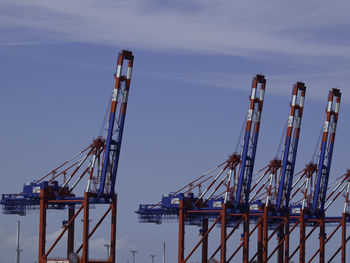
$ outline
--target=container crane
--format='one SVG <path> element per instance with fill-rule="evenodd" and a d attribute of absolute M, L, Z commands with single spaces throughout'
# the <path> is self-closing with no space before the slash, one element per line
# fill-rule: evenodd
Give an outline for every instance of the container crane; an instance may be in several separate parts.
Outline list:
<path fill-rule="evenodd" d="M 243 148 L 241 156 L 241 163 L 237 187 L 236 196 L 234 201 L 235 205 L 239 207 L 243 206 L 245 209 L 248 208 L 249 197 L 253 171 L 254 167 L 255 157 L 257 147 L 261 116 L 263 105 L 265 91 L 266 81 L 265 77 L 262 75 L 257 75 L 253 80 L 252 88 L 251 92 L 249 109 L 248 111 L 246 125 Z M 258 84 L 260 84 L 260 92 L 259 96 L 257 96 Z"/>
<path fill-rule="evenodd" d="M 290 262 L 299 250 L 300 254 L 300 262 L 306 262 L 305 250 L 306 246 L 306 240 L 310 240 L 315 229 L 320 228 L 320 247 L 308 262 L 312 261 L 319 252 L 320 262 L 324 262 L 325 245 L 338 229 L 342 229 L 342 246 L 332 255 L 334 259 L 341 250 L 342 262 L 346 262 L 345 256 L 346 244 L 350 239 L 346 234 L 346 227 L 350 224 L 349 203 L 349 175 L 343 176 L 332 193 L 326 199 L 328 203 L 326 209 L 333 203 L 336 198 L 346 191 L 346 197 L 342 217 L 321 217 L 317 214 L 308 214 L 304 215 L 299 203 L 291 203 L 292 198 L 303 192 L 298 184 L 304 176 L 311 180 L 313 175 L 317 170 L 317 165 L 309 163 L 305 169 L 295 175 L 294 172 L 306 90 L 304 83 L 298 82 L 294 84 L 284 148 L 283 160 L 275 158 L 271 163 L 253 175 L 251 169 L 254 162 L 259 124 L 250 120 L 260 120 L 259 103 L 259 98 L 265 94 L 256 97 L 256 78 L 253 82 L 243 147 L 241 154 L 234 153 L 224 162 L 191 182 L 175 192 L 162 196 L 162 200 L 156 204 L 140 205 L 137 212 L 140 222 L 161 224 L 163 220 L 177 220 L 179 228 L 178 235 L 178 263 L 184 263 L 189 262 L 197 249 L 202 246 L 201 262 L 205 263 L 219 255 L 220 263 L 234 262 L 239 251 L 242 251 L 243 258 L 242 263 L 252 263 L 257 258 L 259 262 L 269 262 L 278 250 L 277 262 Z M 195 225 L 200 227 L 200 234 L 199 241 L 185 255 L 185 225 Z M 209 255 L 208 240 L 215 226 L 220 226 L 219 246 Z M 226 242 L 236 234 L 236 240 L 241 240 L 230 256 L 226 258 L 227 250 Z M 258 179 L 254 176 L 265 169 L 265 173 L 258 180 L 269 174 L 269 179 L 257 190 L 259 182 L 250 187 L 251 182 Z M 271 174 L 277 177 L 277 173 L 281 174 L 279 180 L 275 179 L 276 184 L 273 202 L 268 201 L 271 194 Z M 296 228 L 300 229 L 299 243 L 289 241 Z M 325 226 L 333 226 L 337 223 L 337 227 L 327 239 L 325 236 Z M 256 253 L 251 256 L 250 251 L 250 244 L 252 239 L 258 242 Z M 277 233 L 277 245 L 269 240 Z M 267 192 L 260 194 L 261 189 L 268 183 Z M 198 198 L 192 191 L 199 187 Z M 243 223 L 243 234 L 237 231 Z M 266 201 L 264 205 L 261 196 L 266 195 Z M 257 232 L 256 239 L 251 236 Z M 301 173 L 300 178 L 293 178 Z M 261 210 L 261 204 L 266 206 Z M 252 195 L 249 200 L 249 191 Z M 306 227 L 312 230 L 307 232 Z M 293 250 L 290 254 L 290 246 Z M 239 175 L 237 179 L 237 169 Z M 335 197 L 331 199 L 333 193 Z"/>
<path fill-rule="evenodd" d="M 252 210 L 259 210 L 263 204 L 267 207 L 269 207 L 276 212 L 287 211 L 286 206 L 288 209 L 290 192 L 293 175 L 297 153 L 300 132 L 303 109 L 304 105 L 306 88 L 305 84 L 301 82 L 297 82 L 293 87 L 292 92 L 292 96 L 290 106 L 290 112 L 288 118 L 287 127 L 283 152 L 283 161 L 277 157 L 273 158 L 268 165 L 258 171 L 254 175 L 254 180 L 256 183 L 251 187 L 252 196 L 249 201 L 251 211 Z M 268 190 L 262 193 L 264 186 Z M 283 199 L 285 202 L 283 207 L 282 203 Z M 265 205 L 262 198 L 265 198 Z M 273 185 L 273 179 L 274 177 L 274 187 Z M 263 179 L 267 177 L 264 182 Z"/>
<path fill-rule="evenodd" d="M 288 211 L 291 192 L 291 188 L 292 184 L 297 152 L 303 111 L 305 96 L 306 88 L 304 83 L 297 82 L 293 88 L 293 92 L 292 99 L 290 107 L 290 113 L 288 119 L 288 126 L 286 135 L 284 153 L 278 191 L 276 205 L 276 209 L 281 209 L 283 198 L 284 200 L 284 206 L 285 211 Z M 298 94 L 300 91 L 300 99 L 299 104 L 297 104 Z"/>
<path fill-rule="evenodd" d="M 114 190 L 117 174 L 125 119 L 134 57 L 131 51 L 122 50 L 118 58 L 115 80 L 107 130 L 105 137 L 98 137 L 87 147 L 44 176 L 24 186 L 22 192 L 17 194 L 3 194 L 0 202 L 4 214 L 14 214 L 25 215 L 28 210 L 40 210 L 39 239 L 39 263 L 54 262 L 68 262 L 68 259 L 60 260 L 48 257 L 63 236 L 67 231 L 67 258 L 77 255 L 81 252 L 81 263 L 96 262 L 89 260 L 89 240 L 109 213 L 111 214 L 111 228 L 110 255 L 107 261 L 97 261 L 102 262 L 114 263 L 116 258 L 116 206 L 117 198 Z M 61 232 L 50 248 L 46 250 L 46 231 L 47 219 L 46 214 L 48 209 L 57 210 L 68 209 L 68 220 L 64 220 Z M 89 225 L 89 208 L 91 204 L 108 204 L 108 208 L 91 231 Z M 74 250 L 74 231 L 75 219 L 84 210 L 83 225 L 83 243 L 78 249 Z M 128 62 L 126 71 L 122 66 Z M 58 183 L 58 179 L 63 179 L 63 184 Z M 82 194 L 77 196 L 73 190 Z M 70 187 L 69 184 L 75 179 L 74 183 Z M 81 185 L 84 179 L 86 186 Z"/>
<path fill-rule="evenodd" d="M 97 194 L 101 197 L 111 197 L 114 193 L 115 183 L 117 176 L 118 167 L 125 119 L 130 85 L 133 62 L 133 56 L 131 52 L 127 51 L 123 51 L 121 56 L 118 59 L 117 70 L 115 74 L 115 87 L 113 93 L 109 119 L 108 133 L 106 141 L 103 165 L 99 190 Z M 122 75 L 123 62 L 128 59 L 128 63 L 126 75 Z M 107 179 L 111 181 L 110 185 L 106 188 L 106 183 Z M 119 116 L 115 115 L 119 107 Z M 116 100 L 121 98 L 120 102 Z"/>
<path fill-rule="evenodd" d="M 320 158 L 319 160 L 315 188 L 313 197 L 312 210 L 313 213 L 323 213 L 326 197 L 328 185 L 329 176 L 331 165 L 333 153 L 335 139 L 336 133 L 336 128 L 338 119 L 340 103 L 341 99 L 341 93 L 339 89 L 332 89 L 329 93 L 328 103 L 326 111 L 326 117 L 324 123 L 322 140 L 320 152 Z"/>

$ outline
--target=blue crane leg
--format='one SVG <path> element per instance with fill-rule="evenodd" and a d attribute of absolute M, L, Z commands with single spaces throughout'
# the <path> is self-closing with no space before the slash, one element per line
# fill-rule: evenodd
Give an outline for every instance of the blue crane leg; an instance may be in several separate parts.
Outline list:
<path fill-rule="evenodd" d="M 106 143 L 105 153 L 104 158 L 102 171 L 101 178 L 100 186 L 99 191 L 99 196 L 102 196 L 104 191 L 106 178 L 107 174 L 107 170 L 109 162 L 109 157 L 111 145 L 112 140 L 113 132 L 115 118 L 115 114 L 113 111 L 110 116 L 109 124 L 108 129 L 108 133 Z"/>
<path fill-rule="evenodd" d="M 317 208 L 318 199 L 320 188 L 321 181 L 322 177 L 322 173 L 324 165 L 324 160 L 326 148 L 326 142 L 323 142 L 322 144 L 320 160 L 319 161 L 317 177 L 316 185 L 314 195 L 313 203 L 312 208 L 313 212 L 315 212 Z"/>
<path fill-rule="evenodd" d="M 247 157 L 248 148 L 249 144 L 250 136 L 250 130 L 246 131 L 244 145 L 242 156 L 241 166 L 240 171 L 239 180 L 237 188 L 236 198 L 235 203 L 236 201 L 236 205 L 239 205 L 241 200 L 240 200 L 242 188 L 243 180 L 245 172 Z"/>
<path fill-rule="evenodd" d="M 321 202 L 320 206 L 321 212 L 323 212 L 326 198 L 327 191 L 328 185 L 329 176 L 331 165 L 333 151 L 334 143 L 331 143 L 330 146 L 330 148 L 328 152 L 327 169 L 326 175 L 325 175 L 323 191 L 321 198 Z"/>
<path fill-rule="evenodd" d="M 122 139 L 124 126 L 125 116 L 127 115 L 123 114 L 121 116 L 119 130 L 117 141 L 117 145 L 116 152 L 114 160 L 114 164 L 112 173 L 111 182 L 110 194 L 114 195 L 115 185 L 117 174 L 119 161 L 120 153 Z"/>
<path fill-rule="evenodd" d="M 279 183 L 279 187 L 277 201 L 276 206 L 277 204 L 277 208 L 280 208 L 281 206 L 282 198 L 284 190 L 284 185 L 286 173 L 286 171 L 288 159 L 290 145 L 290 141 L 291 137 L 287 137 L 284 151 L 283 163 L 282 168 L 282 173 L 281 178 Z"/>
<path fill-rule="evenodd" d="M 255 133 L 254 134 L 254 135 L 252 147 L 253 149 L 252 148 L 251 160 L 247 177 L 247 183 L 245 193 L 245 203 L 246 209 L 248 206 L 250 191 L 251 184 L 253 171 L 255 158 L 258 139 L 259 131 Z"/>
<path fill-rule="evenodd" d="M 294 171 L 296 160 L 298 145 L 299 138 L 295 138 L 294 145 L 293 153 L 292 156 L 292 160 L 290 169 L 289 173 L 289 179 L 286 191 L 286 198 L 285 205 L 287 209 L 289 207 L 289 203 L 290 199 L 291 191 L 293 180 Z"/>

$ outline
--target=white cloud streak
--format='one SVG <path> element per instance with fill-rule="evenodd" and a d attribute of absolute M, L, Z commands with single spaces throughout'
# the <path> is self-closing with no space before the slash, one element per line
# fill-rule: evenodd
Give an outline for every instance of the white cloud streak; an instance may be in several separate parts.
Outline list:
<path fill-rule="evenodd" d="M 159 52 L 187 54 L 218 54 L 286 63 L 292 62 L 298 65 L 306 65 L 314 69 L 313 73 L 299 71 L 289 75 L 269 69 L 263 68 L 274 77 L 270 90 L 278 94 L 289 94 L 290 87 L 297 79 L 316 87 L 310 97 L 322 100 L 328 89 L 338 86 L 346 88 L 349 72 L 342 69 L 350 67 L 350 35 L 339 33 L 341 28 L 350 28 L 348 13 L 350 2 L 343 0 L 330 2 L 325 0 L 295 1 L 240 1 L 185 0 L 173 1 L 142 0 L 98 1 L 94 0 L 58 1 L 34 0 L 14 0 L 8 3 L 0 2 L 0 45 L 33 45 L 45 43 L 79 42 L 115 46 Z M 246 75 L 230 75 L 226 72 L 210 74 L 210 80 L 206 75 L 180 73 L 176 76 L 166 73 L 163 77 L 187 82 L 231 88 L 241 86 L 246 88 Z"/>
<path fill-rule="evenodd" d="M 30 35 L 26 32 L 19 37 L 13 32 L 2 37 L 0 44 L 5 45 L 13 43 L 27 43 L 40 41 L 73 41 L 95 43 L 109 45 L 125 45 L 139 48 L 157 50 L 179 50 L 185 52 L 194 52 L 217 53 L 247 56 L 255 56 L 254 52 L 268 52 L 307 56 L 335 56 L 350 57 L 350 45 L 339 44 L 330 46 L 320 39 L 328 37 L 317 35 L 319 30 L 350 24 L 347 13 L 350 3 L 346 1 L 328 2 L 330 1 L 270 1 L 263 4 L 259 1 L 239 2 L 217 1 L 178 1 L 174 4 L 159 4 L 165 2 L 132 0 L 126 1 L 69 1 L 15 0 L 8 4 L 0 4 L 2 11 L 1 18 L 2 30 L 21 28 L 31 31 Z"/>

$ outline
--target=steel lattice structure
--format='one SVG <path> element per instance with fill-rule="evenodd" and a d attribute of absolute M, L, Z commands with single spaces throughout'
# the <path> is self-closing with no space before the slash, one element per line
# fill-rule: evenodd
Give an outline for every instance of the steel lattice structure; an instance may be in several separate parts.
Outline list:
<path fill-rule="evenodd" d="M 24 216 L 28 210 L 40 210 L 39 249 L 38 263 L 55 262 L 68 262 L 70 257 L 80 256 L 80 262 L 104 262 L 114 263 L 116 259 L 116 227 L 117 197 L 114 190 L 116 182 L 125 119 L 134 57 L 131 51 L 122 50 L 118 58 L 115 76 L 115 85 L 113 91 L 108 123 L 106 129 L 106 135 L 93 140 L 90 145 L 44 176 L 24 186 L 23 191 L 17 194 L 3 194 L 1 201 L 3 214 L 18 214 Z M 111 217 L 110 232 L 110 254 L 108 260 L 93 260 L 89 258 L 89 240 L 109 213 Z M 48 210 L 64 210 L 68 210 L 68 218 L 63 222 L 62 231 L 50 247 L 46 249 L 46 227 Z M 49 255 L 67 231 L 67 257 L 59 259 L 49 258 Z M 74 248 L 74 231 L 76 217 L 83 212 L 83 242 L 78 248 Z M 107 209 L 98 220 L 94 227 L 90 229 L 89 211 L 91 205 L 106 205 Z"/>
<path fill-rule="evenodd" d="M 161 224 L 163 220 L 176 219 L 179 225 L 178 238 L 178 263 L 188 262 L 198 247 L 202 245 L 201 262 L 205 263 L 219 255 L 221 263 L 241 261 L 237 259 L 238 251 L 242 251 L 242 262 L 270 262 L 275 255 L 277 262 L 290 262 L 299 253 L 299 262 L 314 262 L 318 256 L 319 262 L 326 262 L 325 247 L 337 231 L 341 229 L 342 241 L 340 247 L 329 251 L 329 263 L 341 252 L 340 261 L 345 263 L 347 244 L 350 238 L 346 236 L 346 229 L 350 222 L 349 198 L 350 184 L 350 171 L 328 184 L 341 97 L 341 92 L 337 89 L 332 89 L 329 93 L 318 162 L 309 162 L 302 171 L 294 173 L 306 91 L 305 83 L 297 82 L 293 87 L 282 159 L 273 158 L 269 164 L 255 173 L 253 171 L 266 85 L 265 77 L 257 74 L 253 79 L 242 149 L 241 153 L 234 153 L 224 162 L 177 191 L 163 196 L 161 201 L 156 204 L 140 205 L 137 212 L 140 222 Z M 195 225 L 200 227 L 201 238 L 189 253 L 185 256 L 185 225 Z M 341 216 L 327 216 L 326 211 L 342 193 L 345 193 L 344 207 Z M 319 249 L 309 257 L 305 256 L 306 244 L 312 239 L 315 229 L 319 229 Z M 241 225 L 243 229 L 241 240 L 231 255 L 227 255 L 227 241 L 234 236 Z M 220 240 L 209 256 L 208 239 L 215 226 L 220 226 Z M 251 250 L 253 234 L 257 236 L 255 251 Z M 326 226 L 335 227 L 329 236 L 326 235 Z M 297 247 L 289 242 L 298 235 Z M 271 240 L 272 236 L 278 237 L 275 245 Z M 199 188 L 198 195 L 193 194 L 193 190 Z M 333 190 L 328 193 L 328 188 Z M 204 191 L 200 192 L 204 186 Z"/>

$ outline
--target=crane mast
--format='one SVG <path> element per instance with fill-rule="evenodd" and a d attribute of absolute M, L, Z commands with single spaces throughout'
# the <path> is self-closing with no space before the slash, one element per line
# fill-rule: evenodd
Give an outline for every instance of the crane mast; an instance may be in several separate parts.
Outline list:
<path fill-rule="evenodd" d="M 119 55 L 115 77 L 115 86 L 113 92 L 112 101 L 110 111 L 105 149 L 100 185 L 98 193 L 99 197 L 108 197 L 113 195 L 114 191 L 117 174 L 120 152 L 123 133 L 125 119 L 128 99 L 133 61 L 134 57 L 130 51 L 123 50 Z M 126 76 L 123 71 L 123 67 L 124 61 L 128 61 Z M 119 109 L 119 116 L 115 115 Z"/>
<path fill-rule="evenodd" d="M 281 171 L 281 175 L 278 192 L 276 204 L 276 209 L 281 209 L 283 200 L 284 200 L 284 208 L 288 210 L 290 197 L 296 158 L 298 146 L 300 131 L 302 117 L 305 97 L 306 88 L 305 83 L 297 82 L 293 88 L 292 100 L 290 106 L 290 113 L 288 119 L 288 127 L 287 129 L 285 143 L 283 159 Z M 300 97 L 299 104 L 298 101 L 298 97 Z"/>
<path fill-rule="evenodd" d="M 39 225 L 38 263 L 54 262 L 67 262 L 74 258 L 80 262 L 116 262 L 116 249 L 117 237 L 116 233 L 117 215 L 117 196 L 114 191 L 116 180 L 125 119 L 126 113 L 132 68 L 134 58 L 131 51 L 124 50 L 119 54 L 115 76 L 115 82 L 105 138 L 99 136 L 87 147 L 76 154 L 42 177 L 23 186 L 23 191 L 17 194 L 3 194 L 0 202 L 4 214 L 13 214 L 26 215 L 27 211 L 34 210 L 40 210 Z M 108 214 L 110 215 L 110 238 L 108 260 L 91 260 L 89 253 L 89 243 L 94 233 Z M 61 230 L 50 246 L 47 237 L 47 210 L 68 210 L 67 220 L 63 220 Z M 57 258 L 51 253 L 64 235 L 67 240 L 67 258 Z M 81 245 L 75 249 L 75 225 L 79 214 L 83 216 Z M 97 222 L 94 227 L 90 229 L 90 212 L 91 206 L 96 204 L 109 206 L 102 214 L 94 213 L 94 218 Z M 123 70 L 123 64 L 127 63 L 127 67 Z M 108 233 L 107 229 L 103 228 L 104 233 Z M 58 180 L 64 180 L 61 185 Z M 86 186 L 82 185 L 87 182 Z"/>
<path fill-rule="evenodd" d="M 326 111 L 326 115 L 323 127 L 323 133 L 320 151 L 320 155 L 319 159 L 318 168 L 315 187 L 312 204 L 312 212 L 315 213 L 319 212 L 322 213 L 324 212 L 324 208 L 326 197 L 328 184 L 329 174 L 331 166 L 333 152 L 336 132 L 336 128 L 338 119 L 339 110 L 341 98 L 341 93 L 339 89 L 333 89 L 329 91 L 328 103 Z"/>
<path fill-rule="evenodd" d="M 237 185 L 237 189 L 235 202 L 236 206 L 241 206 L 248 207 L 250 189 L 257 145 L 260 125 L 261 115 L 263 105 L 266 82 L 265 76 L 261 75 L 256 75 L 253 80 L 252 85 L 249 108 L 247 116 L 246 126 L 244 140 L 243 148 L 241 156 L 241 163 L 238 181 Z M 260 85 L 260 92 L 258 97 L 257 92 Z"/>

